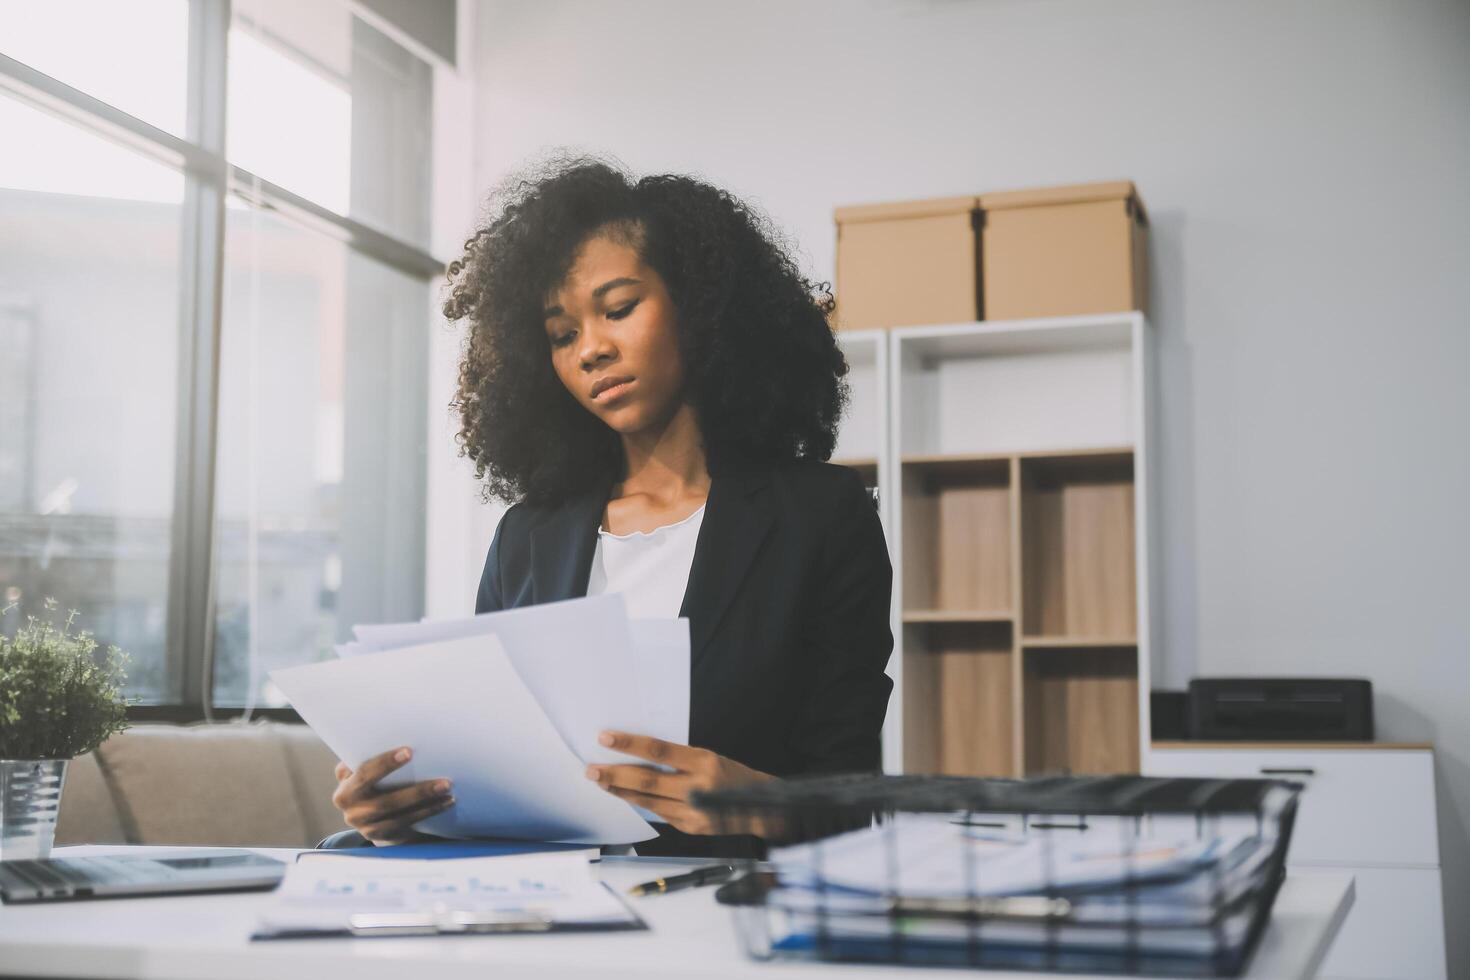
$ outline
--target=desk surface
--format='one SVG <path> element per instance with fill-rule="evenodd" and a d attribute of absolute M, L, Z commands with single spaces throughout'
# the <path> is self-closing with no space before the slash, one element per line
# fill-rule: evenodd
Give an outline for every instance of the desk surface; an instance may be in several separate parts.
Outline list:
<path fill-rule="evenodd" d="M 89 901 L 21 906 L 0 906 L 0 974 L 39 977 L 157 978 L 161 980 L 257 978 L 314 980 L 347 975 L 356 980 L 399 980 L 420 975 L 442 979 L 534 976 L 536 980 L 749 977 L 790 980 L 842 973 L 870 980 L 949 976 L 953 971 L 786 962 L 753 963 L 740 950 L 729 910 L 715 904 L 710 887 L 634 900 L 650 927 L 648 932 L 430 938 L 316 939 L 251 943 L 248 938 L 260 909 L 274 899 L 270 892 Z M 1314 977 L 1353 900 L 1353 878 L 1346 873 L 1293 872 L 1282 888 L 1246 977 L 1280 979 Z M 618 889 L 679 868 L 670 861 L 651 859 L 606 859 L 601 865 L 604 879 Z M 98 847 L 57 848 L 55 856 L 144 851 L 144 848 Z M 1024 974 L 988 972 L 985 980 L 1007 980 Z M 289 859 L 296 851 L 274 849 L 260 852 Z"/>

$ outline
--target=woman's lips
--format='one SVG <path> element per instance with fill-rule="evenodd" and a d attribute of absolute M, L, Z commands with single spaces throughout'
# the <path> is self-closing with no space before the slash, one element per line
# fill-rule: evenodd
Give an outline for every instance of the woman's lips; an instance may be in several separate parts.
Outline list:
<path fill-rule="evenodd" d="M 603 388 L 591 397 L 593 401 L 599 403 L 609 402 L 618 398 L 629 391 L 635 379 L 620 379 L 613 384 Z"/>

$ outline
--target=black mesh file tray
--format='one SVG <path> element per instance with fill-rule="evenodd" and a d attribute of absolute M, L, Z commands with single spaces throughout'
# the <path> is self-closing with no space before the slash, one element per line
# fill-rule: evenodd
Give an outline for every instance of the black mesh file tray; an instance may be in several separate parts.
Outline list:
<path fill-rule="evenodd" d="M 696 801 L 725 833 L 758 832 L 773 843 L 767 861 L 741 860 L 742 876 L 720 889 L 719 900 L 731 907 L 743 947 L 754 959 L 789 958 L 1164 976 L 1237 976 L 1250 959 L 1283 877 L 1300 784 L 1267 779 L 1187 779 L 1132 776 L 1064 777 L 1026 780 L 860 775 L 780 780 L 698 795 Z"/>

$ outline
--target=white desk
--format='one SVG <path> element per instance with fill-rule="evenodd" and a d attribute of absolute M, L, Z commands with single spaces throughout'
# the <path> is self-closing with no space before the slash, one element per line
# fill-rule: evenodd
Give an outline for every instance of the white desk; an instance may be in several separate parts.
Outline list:
<path fill-rule="evenodd" d="M 953 970 L 789 962 L 755 963 L 739 948 L 729 910 L 716 904 L 710 887 L 635 900 L 651 931 L 643 932 L 423 938 L 310 939 L 251 943 L 248 938 L 260 909 L 273 900 L 271 892 L 110 900 L 0 907 L 0 974 L 36 977 L 148 978 L 152 980 L 231 980 L 235 978 L 393 980 L 429 977 L 442 980 L 530 977 L 540 980 L 730 977 L 805 980 L 838 973 L 873 980 L 944 980 Z M 1352 903 L 1353 879 L 1343 873 L 1291 875 L 1283 885 L 1247 976 L 1275 980 L 1313 977 Z M 678 868 L 658 859 L 608 859 L 601 863 L 604 879 L 620 889 Z M 143 850 L 100 846 L 56 849 L 56 856 Z M 1023 974 L 988 972 L 985 980 L 1006 980 Z M 261 852 L 289 860 L 295 850 L 270 850 Z"/>

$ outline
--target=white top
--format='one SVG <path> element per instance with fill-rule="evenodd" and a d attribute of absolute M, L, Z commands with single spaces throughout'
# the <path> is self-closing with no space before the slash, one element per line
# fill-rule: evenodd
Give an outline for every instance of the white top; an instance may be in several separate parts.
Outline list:
<path fill-rule="evenodd" d="M 678 618 L 682 604 L 705 508 L 702 504 L 692 515 L 676 523 L 662 526 L 651 531 L 618 535 L 599 528 L 586 595 L 622 593 L 630 618 Z"/>

